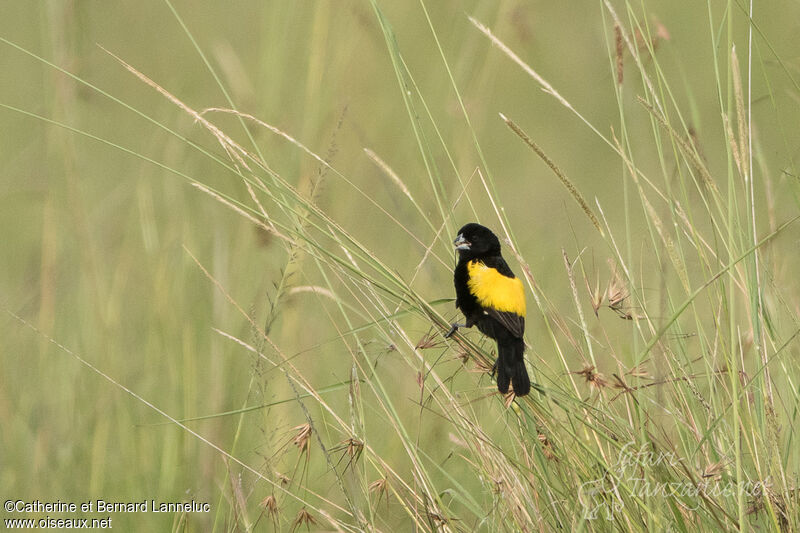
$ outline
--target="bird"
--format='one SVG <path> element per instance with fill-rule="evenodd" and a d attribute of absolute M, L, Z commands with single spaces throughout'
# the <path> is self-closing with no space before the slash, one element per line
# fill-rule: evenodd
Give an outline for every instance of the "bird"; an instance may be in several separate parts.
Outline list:
<path fill-rule="evenodd" d="M 521 280 L 516 277 L 502 256 L 499 238 L 488 228 L 476 223 L 468 223 L 460 229 L 453 243 L 459 257 L 454 272 L 454 282 L 456 294 L 456 306 L 465 315 L 465 324 L 453 323 L 444 338 L 450 338 L 459 328 L 476 326 L 483 334 L 497 341 L 497 359 L 492 370 L 497 376 L 497 387 L 500 393 L 507 394 L 511 385 L 516 396 L 523 396 L 529 393 L 531 385 L 524 361 L 524 335 L 526 307 L 525 292 Z"/>

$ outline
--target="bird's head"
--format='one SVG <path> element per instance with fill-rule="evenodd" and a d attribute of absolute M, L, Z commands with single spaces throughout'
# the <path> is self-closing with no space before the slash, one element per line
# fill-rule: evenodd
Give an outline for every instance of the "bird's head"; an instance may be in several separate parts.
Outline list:
<path fill-rule="evenodd" d="M 458 250 L 460 257 L 476 257 L 486 255 L 500 255 L 500 243 L 498 238 L 492 231 L 485 227 L 476 223 L 469 223 L 462 227 L 459 231 L 454 243 L 456 250 Z"/>

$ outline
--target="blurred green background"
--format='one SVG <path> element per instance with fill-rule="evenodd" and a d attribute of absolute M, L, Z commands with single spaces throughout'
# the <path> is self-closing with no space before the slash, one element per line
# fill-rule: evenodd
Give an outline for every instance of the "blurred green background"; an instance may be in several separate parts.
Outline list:
<path fill-rule="evenodd" d="M 426 251 L 365 197 L 382 207 L 425 244 L 436 239 L 399 190 L 363 151 L 373 150 L 396 172 L 425 211 L 435 218 L 435 202 L 377 18 L 368 1 L 299 1 L 172 2 L 123 2 L 49 1 L 4 3 L 0 25 L 1 103 L 45 118 L 0 108 L 0 233 L 0 494 L 5 498 L 76 501 L 100 498 L 117 501 L 196 499 L 213 503 L 212 513 L 189 518 L 198 531 L 233 522 L 216 514 L 229 506 L 239 474 L 228 475 L 222 455 L 164 419 L 4 311 L 9 310 L 179 420 L 293 397 L 281 373 L 255 363 L 252 355 L 211 328 L 253 341 L 251 326 L 190 258 L 189 251 L 259 325 L 264 323 L 288 260 L 284 246 L 171 172 L 142 159 L 148 157 L 242 201 L 250 201 L 242 182 L 180 139 L 9 43 L 58 65 L 225 159 L 221 146 L 189 116 L 123 68 L 105 49 L 124 60 L 193 108 L 231 107 L 183 27 L 189 30 L 238 109 L 281 129 L 327 159 L 364 194 L 279 137 L 251 124 L 252 134 L 269 167 L 306 194 L 313 189 L 319 206 L 407 280 Z M 556 307 L 572 305 L 560 250 L 579 253 L 607 278 L 606 251 L 596 233 L 550 170 L 505 126 L 498 112 L 517 122 L 570 177 L 594 209 L 596 198 L 613 228 L 625 223 L 621 160 L 601 140 L 488 41 L 467 19 L 470 15 L 484 23 L 606 136 L 618 127 L 620 110 L 614 91 L 613 27 L 600 2 L 484 1 L 428 1 L 428 9 L 520 249 L 537 282 Z M 752 109 L 762 161 L 759 173 L 775 187 L 773 198 L 758 189 L 759 221 L 783 220 L 796 209 L 800 108 L 790 76 L 799 79 L 798 2 L 757 3 Z M 632 9 L 664 32 L 655 47 L 659 64 L 712 172 L 725 171 L 726 148 L 711 58 L 729 54 L 715 39 L 724 33 L 725 3 L 647 1 Z M 419 3 L 379 2 L 394 35 L 483 223 L 498 226 L 476 170 L 482 164 Z M 350 379 L 350 354 L 339 341 L 330 308 L 309 292 L 283 297 L 270 336 L 319 389 Z M 191 426 L 211 441 L 265 473 L 294 467 L 274 458 L 304 418 L 295 402 L 246 415 L 237 441 L 238 416 L 218 417 Z M 416 378 L 378 334 L 365 347 L 390 386 L 398 409 L 416 411 Z M 439 242 L 412 286 L 429 301 L 451 297 L 451 252 Z M 636 101 L 641 86 L 626 78 L 624 108 L 630 138 L 650 135 L 650 117 Z M 647 234 L 641 212 L 633 211 L 630 236 L 618 235 L 644 269 L 653 267 L 640 243 Z M 432 153 L 451 201 L 463 191 L 443 150 Z M 288 279 L 294 288 L 321 284 L 311 260 L 299 259 Z M 172 527 L 174 516 L 116 515 L 123 527 Z M 253 148 L 236 118 L 212 113 L 206 116 L 249 149 Z M 465 201 L 460 201 L 440 238 L 474 217 Z M 446 457 L 448 437 L 433 419 L 423 433 Z M 254 507 L 270 493 L 245 473 L 244 493 Z M 742 58 L 748 44 L 741 6 L 733 4 L 738 22 L 733 37 Z M 636 163 L 644 171 L 662 172 L 657 155 L 642 145 Z M 607 314 L 606 331 L 625 338 L 631 325 Z M 120 146 L 142 158 L 53 124 L 50 119 Z M 408 330 L 422 338 L 431 327 L 420 319 L 407 319 Z M 529 343 L 544 334 L 541 319 L 528 323 Z M 330 393 L 332 405 L 347 405 L 346 388 Z M 390 434 L 373 444 L 394 454 Z M 791 272 L 797 251 L 777 265 Z M 471 373 L 457 382 L 472 388 L 479 377 Z M 448 303 L 437 308 L 450 319 L 457 315 Z M 322 435 L 334 445 L 346 436 Z M 786 292 L 798 287 L 788 276 Z"/>

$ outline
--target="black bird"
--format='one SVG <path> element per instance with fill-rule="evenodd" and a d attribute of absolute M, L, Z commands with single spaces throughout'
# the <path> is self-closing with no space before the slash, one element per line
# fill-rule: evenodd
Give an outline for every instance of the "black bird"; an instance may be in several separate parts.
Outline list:
<path fill-rule="evenodd" d="M 523 283 L 515 276 L 502 256 L 499 239 L 490 229 L 476 223 L 469 223 L 460 229 L 454 243 L 460 257 L 454 272 L 454 283 L 456 291 L 456 306 L 465 314 L 466 324 L 454 324 L 444 337 L 449 337 L 460 327 L 471 327 L 476 325 L 481 332 L 497 341 L 498 357 L 493 370 L 497 371 L 497 387 L 502 394 L 508 393 L 510 383 L 516 396 L 524 396 L 530 392 L 530 381 L 523 359 L 524 345 L 523 336 L 526 305 Z"/>

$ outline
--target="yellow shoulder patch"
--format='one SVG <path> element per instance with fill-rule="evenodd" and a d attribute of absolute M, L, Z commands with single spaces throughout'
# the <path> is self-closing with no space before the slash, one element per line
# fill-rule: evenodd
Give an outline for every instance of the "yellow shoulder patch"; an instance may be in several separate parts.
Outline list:
<path fill-rule="evenodd" d="M 468 286 L 471 292 L 483 307 L 490 308 L 503 312 L 512 312 L 524 317 L 526 313 L 526 302 L 523 284 L 520 279 L 507 277 L 503 275 L 495 269 L 487 266 L 480 261 L 474 260 L 468 263 L 467 267 L 469 275 Z"/>

